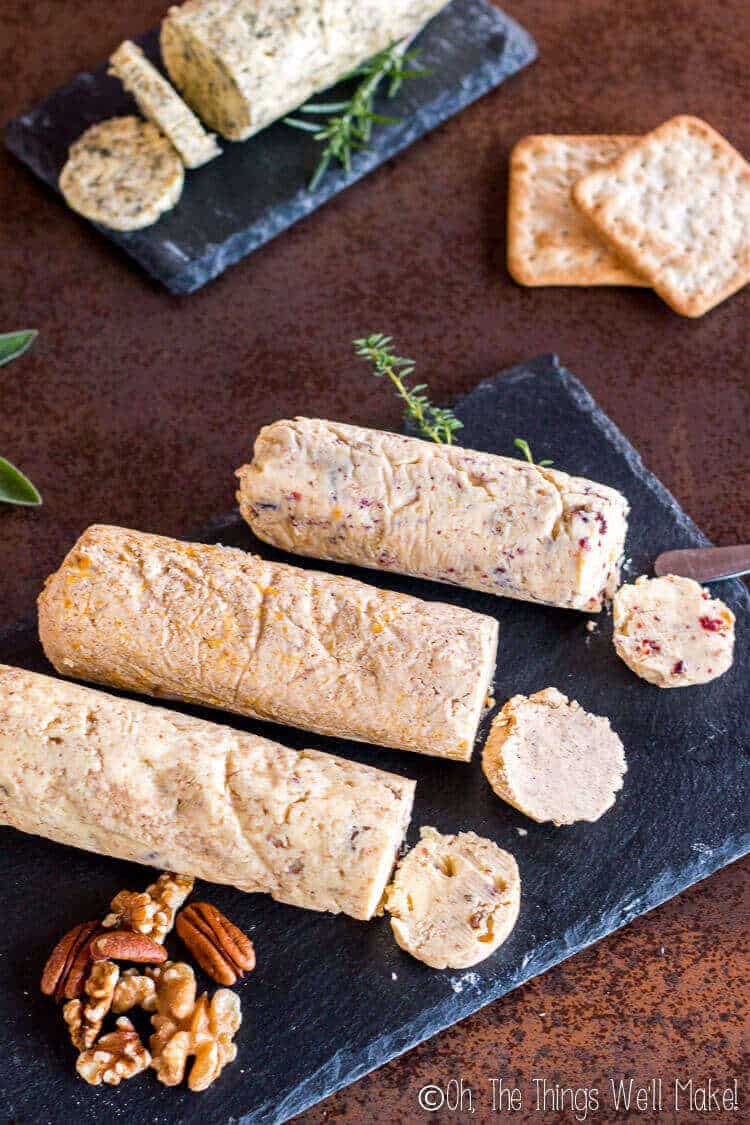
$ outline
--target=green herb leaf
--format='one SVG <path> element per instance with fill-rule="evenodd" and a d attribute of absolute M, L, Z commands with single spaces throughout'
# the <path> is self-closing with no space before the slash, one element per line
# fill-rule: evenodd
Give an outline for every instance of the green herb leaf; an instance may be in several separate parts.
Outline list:
<path fill-rule="evenodd" d="M 312 122 L 303 121 L 290 117 L 284 118 L 284 123 L 289 126 L 311 133 L 318 133 L 320 126 Z"/>
<path fill-rule="evenodd" d="M 0 366 L 1 366 L 20 356 L 32 345 L 38 334 L 36 330 L 21 330 L 13 332 L 0 334 Z"/>
<path fill-rule="evenodd" d="M 346 109 L 349 105 L 349 101 L 340 101 L 329 103 L 307 103 L 299 107 L 299 112 L 310 114 L 337 113 Z"/>
<path fill-rule="evenodd" d="M 350 99 L 337 102 L 311 102 L 299 107 L 296 113 L 311 115 L 331 115 L 316 124 L 302 121 L 297 117 L 286 117 L 285 124 L 315 134 L 315 139 L 324 146 L 319 162 L 308 185 L 308 190 L 314 191 L 333 160 L 349 172 L 353 153 L 368 149 L 373 126 L 398 123 L 399 119 L 375 113 L 373 109 L 375 95 L 381 83 L 387 81 L 387 97 L 394 98 L 405 80 L 427 75 L 429 71 L 413 66 L 418 52 L 405 50 L 410 40 L 395 44 L 376 55 L 345 77 L 361 79 Z"/>
<path fill-rule="evenodd" d="M 42 498 L 34 484 L 18 469 L 11 462 L 0 456 L 0 502 L 17 505 L 34 507 L 42 505 Z"/>
<path fill-rule="evenodd" d="M 514 444 L 523 454 L 525 459 L 532 464 L 536 464 L 541 467 L 550 466 L 555 463 L 551 460 L 546 459 L 538 462 L 535 462 L 528 442 L 521 438 L 514 438 Z"/>
<path fill-rule="evenodd" d="M 427 389 L 427 384 L 409 385 L 407 380 L 414 370 L 415 364 L 413 360 L 395 355 L 391 350 L 392 338 L 381 334 L 372 335 L 353 341 L 356 355 L 368 360 L 372 366 L 372 374 L 376 377 L 388 377 L 393 384 L 399 397 L 405 402 L 404 418 L 425 437 L 439 444 L 452 445 L 454 434 L 464 425 L 450 409 L 433 406 L 426 395 L 421 393 Z"/>

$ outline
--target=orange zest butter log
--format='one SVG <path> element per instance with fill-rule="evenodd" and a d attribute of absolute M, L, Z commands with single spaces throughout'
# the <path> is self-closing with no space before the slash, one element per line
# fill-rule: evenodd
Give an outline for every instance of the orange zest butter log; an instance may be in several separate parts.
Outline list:
<path fill-rule="evenodd" d="M 39 597 L 39 630 L 45 652 L 57 670 L 63 674 L 137 692 L 211 706 L 324 734 L 466 761 L 471 757 L 476 732 L 493 676 L 497 641 L 497 621 L 458 607 L 379 590 L 352 579 L 269 562 L 234 548 L 193 544 L 113 527 L 93 526 L 84 533 Z"/>
<path fill-rule="evenodd" d="M 263 429 L 256 441 L 253 462 L 238 469 L 240 510 L 258 538 L 290 552 L 450 583 L 513 598 L 591 612 L 599 611 L 617 588 L 627 526 L 628 505 L 623 495 L 607 486 L 518 460 L 324 420 L 300 418 L 279 421 Z"/>
<path fill-rule="evenodd" d="M 72 846 L 270 895 L 278 901 L 319 911 L 341 912 L 365 921 L 375 913 L 391 872 L 412 811 L 414 781 L 312 750 L 294 751 L 272 741 L 144 703 L 117 698 L 96 690 L 0 664 L 0 822 Z"/>

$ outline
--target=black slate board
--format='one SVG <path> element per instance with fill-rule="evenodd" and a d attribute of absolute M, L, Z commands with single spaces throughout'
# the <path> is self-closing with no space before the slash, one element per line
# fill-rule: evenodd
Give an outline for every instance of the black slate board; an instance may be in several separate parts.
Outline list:
<path fill-rule="evenodd" d="M 664 692 L 638 680 L 614 655 L 609 617 L 590 635 L 583 615 L 390 576 L 359 572 L 366 581 L 494 614 L 500 621 L 500 654 L 494 692 L 500 705 L 509 695 L 555 685 L 590 709 L 610 717 L 626 746 L 629 769 L 615 808 L 595 824 L 561 829 L 536 825 L 495 798 L 481 775 L 478 753 L 470 766 L 323 738 L 227 716 L 226 721 L 299 747 L 312 744 L 419 780 L 410 843 L 426 823 L 448 832 L 472 828 L 515 853 L 524 885 L 519 923 L 504 947 L 470 972 L 432 972 L 397 949 L 385 919 L 368 924 L 305 912 L 225 888 L 198 888 L 255 939 L 259 968 L 240 986 L 245 1016 L 238 1060 L 215 1087 L 199 1097 L 178 1089 L 166 1090 L 149 1074 L 116 1090 L 86 1088 L 76 1077 L 58 1013 L 38 992 L 39 972 L 52 943 L 74 923 L 97 915 L 117 888 L 146 886 L 148 870 L 58 846 L 5 829 L 0 830 L 0 1014 L 0 1095 L 9 1121 L 53 1122 L 118 1120 L 158 1122 L 280 1122 L 590 944 L 743 854 L 750 846 L 745 707 L 749 667 L 750 605 L 746 588 L 737 580 L 720 584 L 720 593 L 738 616 L 737 658 L 731 672 L 708 686 Z M 547 355 L 481 384 L 458 404 L 463 445 L 510 455 L 514 435 L 526 436 L 537 457 L 553 457 L 558 467 L 622 488 L 632 504 L 628 575 L 649 572 L 659 550 L 707 542 L 577 380 Z M 0 661 L 48 671 L 32 626 L 0 633 Z M 271 554 L 234 515 L 218 522 L 206 538 Z"/>
<path fill-rule="evenodd" d="M 319 158 L 319 147 L 309 135 L 278 122 L 244 143 L 222 142 L 223 155 L 201 169 L 187 173 L 184 191 L 178 206 L 152 226 L 138 232 L 120 233 L 97 227 L 174 293 L 191 293 L 497 85 L 537 57 L 534 41 L 521 26 L 485 0 L 454 0 L 431 21 L 415 43 L 421 65 L 432 73 L 405 84 L 395 99 L 380 98 L 377 111 L 399 119 L 400 123 L 376 129 L 371 150 L 355 155 L 350 173 L 331 168 L 313 193 L 306 189 Z M 39 106 L 6 124 L 5 145 L 54 190 L 70 144 L 91 124 L 113 116 L 136 112 L 135 104 L 116 79 L 108 76 L 105 68 L 79 75 Z M 160 66 L 157 30 L 137 40 L 152 60 Z"/>

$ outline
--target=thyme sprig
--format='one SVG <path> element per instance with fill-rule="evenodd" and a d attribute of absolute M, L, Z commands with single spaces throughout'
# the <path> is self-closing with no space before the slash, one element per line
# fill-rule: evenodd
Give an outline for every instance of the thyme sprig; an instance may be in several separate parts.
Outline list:
<path fill-rule="evenodd" d="M 400 119 L 373 112 L 375 93 L 384 81 L 388 82 L 387 97 L 392 98 L 397 94 L 405 80 L 425 75 L 430 72 L 414 65 L 419 52 L 406 50 L 408 41 L 402 41 L 384 50 L 351 72 L 344 80 L 356 78 L 362 79 L 349 99 L 333 102 L 310 102 L 298 108 L 297 114 L 326 117 L 324 121 L 312 121 L 299 117 L 284 118 L 286 124 L 314 135 L 315 140 L 324 145 L 318 164 L 308 186 L 308 190 L 314 191 L 333 160 L 337 161 L 348 173 L 354 152 L 368 149 L 374 125 L 396 124 Z"/>
<path fill-rule="evenodd" d="M 524 439 L 516 437 L 514 440 L 514 445 L 519 449 L 520 449 L 527 461 L 532 464 L 536 464 L 541 467 L 550 466 L 554 464 L 553 460 L 546 459 L 536 462 L 534 460 L 528 442 Z"/>
<path fill-rule="evenodd" d="M 415 369 L 415 361 L 397 355 L 391 350 L 392 338 L 381 334 L 372 335 L 353 341 L 356 355 L 368 360 L 372 365 L 374 377 L 388 377 L 396 389 L 397 394 L 405 403 L 404 417 L 421 435 L 439 444 L 452 445 L 454 434 L 464 425 L 450 409 L 437 407 L 431 404 L 425 393 L 427 384 L 409 385 L 409 378 Z"/>
<path fill-rule="evenodd" d="M 39 506 L 42 502 L 41 495 L 34 485 L 18 468 L 5 458 L 0 456 L 0 502 L 22 506 Z M 13 332 L 0 334 L 0 366 L 10 362 L 23 354 L 33 343 L 37 335 L 36 330 L 22 330 Z"/>

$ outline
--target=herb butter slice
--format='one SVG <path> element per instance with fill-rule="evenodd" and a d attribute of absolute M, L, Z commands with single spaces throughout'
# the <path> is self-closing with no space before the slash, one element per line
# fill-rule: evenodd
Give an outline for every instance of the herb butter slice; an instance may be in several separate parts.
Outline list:
<path fill-rule="evenodd" d="M 106 120 L 91 127 L 71 146 L 67 161 L 60 176 L 59 187 L 68 205 L 86 218 L 115 230 L 130 231 L 150 226 L 179 201 L 184 181 L 184 166 L 176 150 L 154 125 L 134 116 L 126 116 Z"/>
<path fill-rule="evenodd" d="M 118 78 L 137 103 L 140 110 L 172 143 L 186 167 L 192 169 L 203 165 L 222 153 L 213 135 L 206 133 L 198 119 L 173 88 L 150 62 L 139 47 L 127 39 L 111 56 L 109 73 Z"/>
<path fill-rule="evenodd" d="M 202 120 L 229 140 L 244 140 L 306 101 L 313 93 L 329 87 L 369 57 L 416 32 L 445 5 L 445 0 L 367 0 L 361 3 L 346 0 L 270 0 L 260 5 L 257 0 L 188 0 L 182 6 L 170 8 L 161 28 L 161 53 L 170 78 Z"/>

